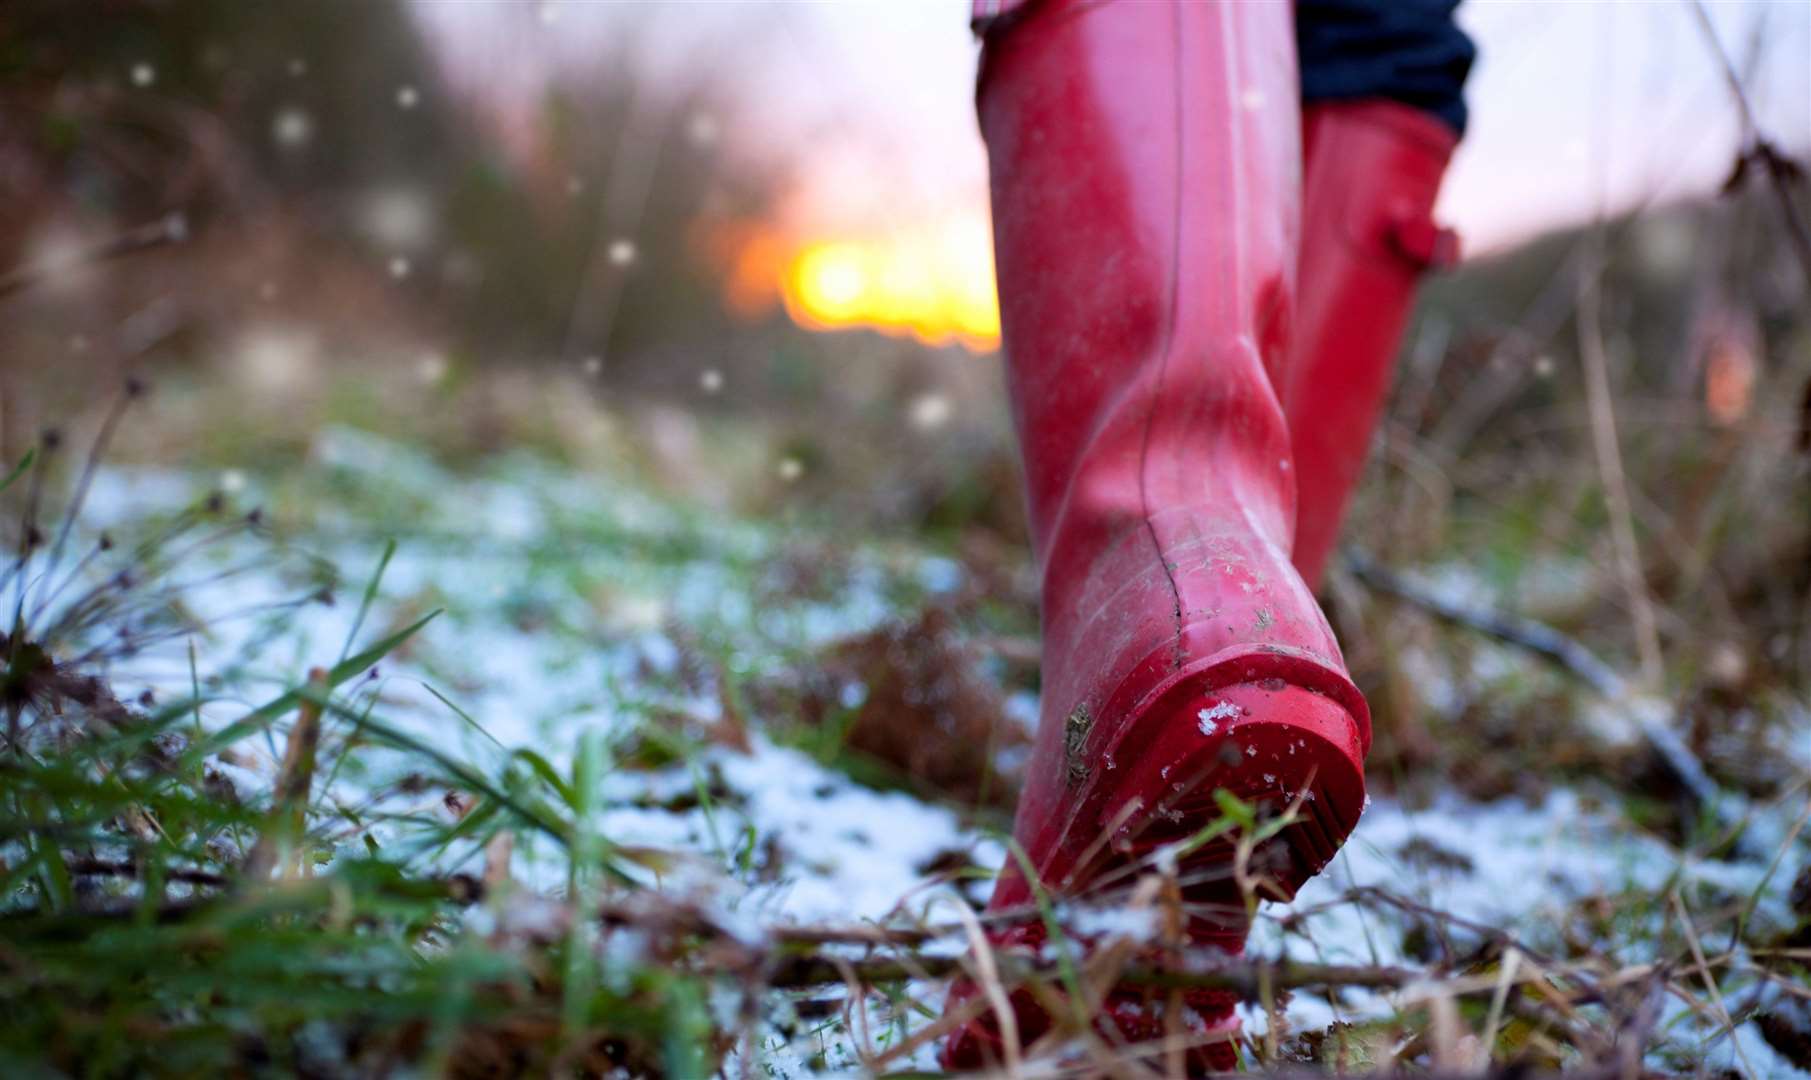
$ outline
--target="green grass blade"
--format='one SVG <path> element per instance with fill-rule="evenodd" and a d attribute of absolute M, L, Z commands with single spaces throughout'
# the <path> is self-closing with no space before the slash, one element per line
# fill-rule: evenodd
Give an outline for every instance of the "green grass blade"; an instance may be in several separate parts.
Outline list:
<path fill-rule="evenodd" d="M 295 708 L 309 690 L 305 683 L 295 687 L 196 744 L 185 756 L 185 764 L 193 767 L 193 761 L 232 744 L 264 727 Z M 441 613 L 441 609 L 437 609 L 409 626 L 381 640 L 369 648 L 337 664 L 328 671 L 324 684 L 330 690 L 355 675 L 367 669 L 410 638 Z"/>
<path fill-rule="evenodd" d="M 36 456 L 36 447 L 26 453 L 17 465 L 0 483 L 0 493 L 4 492 L 22 475 L 31 468 Z"/>
<path fill-rule="evenodd" d="M 338 660 L 343 663 L 349 655 L 376 597 L 383 576 L 397 548 L 397 541 L 391 537 L 386 544 L 373 574 L 368 582 L 363 594 L 360 605 Z"/>

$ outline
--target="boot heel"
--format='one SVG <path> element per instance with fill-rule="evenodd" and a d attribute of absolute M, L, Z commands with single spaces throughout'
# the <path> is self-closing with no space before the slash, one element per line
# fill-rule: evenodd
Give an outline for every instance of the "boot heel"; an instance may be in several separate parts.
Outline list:
<path fill-rule="evenodd" d="M 1223 814 L 1214 793 L 1221 789 L 1258 808 L 1262 817 L 1284 813 L 1295 805 L 1295 820 L 1278 835 L 1289 856 L 1257 868 L 1270 884 L 1264 899 L 1291 899 L 1300 886 L 1332 860 L 1362 813 L 1364 792 L 1358 724 L 1346 709 L 1321 693 L 1272 678 L 1190 695 L 1179 709 L 1151 709 L 1134 728 L 1107 757 L 1119 759 L 1119 768 L 1093 774 L 1096 797 L 1077 800 L 1083 805 L 1100 807 L 1094 822 L 1118 822 L 1107 853 L 1095 868 L 1078 867 L 1081 882 L 1104 861 L 1120 863 L 1195 836 Z M 1203 846 L 1186 857 L 1185 875 L 1207 879 L 1219 867 L 1230 882 L 1233 838 L 1229 836 Z M 1078 815 L 1069 825 L 1078 835 L 1064 837 L 1064 847 L 1101 846 L 1088 832 L 1087 820 Z"/>

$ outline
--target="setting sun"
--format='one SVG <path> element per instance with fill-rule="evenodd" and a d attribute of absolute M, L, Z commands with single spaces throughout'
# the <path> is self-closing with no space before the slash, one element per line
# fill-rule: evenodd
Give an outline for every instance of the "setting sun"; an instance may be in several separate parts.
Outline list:
<path fill-rule="evenodd" d="M 830 239 L 795 240 L 773 226 L 751 225 L 722 229 L 711 235 L 707 248 L 725 269 L 725 300 L 731 310 L 746 318 L 757 318 L 779 304 L 796 324 L 812 330 L 865 328 L 941 346 L 954 342 L 974 352 L 989 352 L 999 347 L 1000 329 L 990 231 L 984 218 L 939 221 L 911 232 Z"/>
<path fill-rule="evenodd" d="M 989 237 L 984 224 L 962 223 L 923 233 L 879 239 L 821 241 L 800 246 L 785 262 L 779 276 L 779 295 L 791 319 L 811 329 L 869 328 L 892 334 L 908 334 L 932 345 L 955 341 L 975 351 L 989 351 L 999 344 L 999 321 Z"/>
<path fill-rule="evenodd" d="M 900 239 L 884 241 L 833 241 L 807 245 L 788 262 L 781 284 L 781 295 L 789 314 L 800 324 L 815 329 L 863 327 L 910 335 L 936 345 L 954 340 L 976 350 L 988 350 L 998 345 L 999 323 L 991 257 L 984 233 L 972 247 L 951 235 L 929 242 Z"/>

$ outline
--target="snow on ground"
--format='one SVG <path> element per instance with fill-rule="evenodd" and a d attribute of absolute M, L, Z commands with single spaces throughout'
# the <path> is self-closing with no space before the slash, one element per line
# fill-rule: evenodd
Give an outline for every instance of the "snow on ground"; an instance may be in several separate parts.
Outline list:
<path fill-rule="evenodd" d="M 564 769 L 587 728 L 618 737 L 660 707 L 715 721 L 721 702 L 680 686 L 678 626 L 727 640 L 726 671 L 739 676 L 782 669 L 788 657 L 873 626 L 897 610 L 899 597 L 953 589 L 962 571 L 947 559 L 860 546 L 827 598 L 782 597 L 754 588 L 790 538 L 785 529 L 708 516 L 531 460 L 511 459 L 479 479 L 451 475 L 415 451 L 368 435 L 335 429 L 320 437 L 313 463 L 348 499 L 296 504 L 293 491 L 251 488 L 239 501 L 272 497 L 281 516 L 306 522 L 294 545 L 326 555 L 346 574 L 337 606 L 301 608 L 268 668 L 273 681 L 303 663 L 331 662 L 343 649 L 359 593 L 388 535 L 400 540 L 363 640 L 424 597 L 447 608 L 403 666 L 385 669 L 384 699 L 417 734 L 474 757 L 530 746 Z M 873 790 L 755 731 L 748 752 L 715 746 L 681 764 L 654 771 L 614 770 L 605 782 L 601 831 L 610 842 L 690 851 L 698 865 L 683 878 L 744 925 L 883 919 L 900 907 L 916 916 L 947 889 L 926 891 L 925 864 L 941 852 L 970 849 L 980 866 L 1000 865 L 1002 845 L 965 827 L 954 812 L 899 793 Z M 1447 801 L 1419 810 L 1378 799 L 1332 869 L 1302 891 L 1291 910 L 1310 913 L 1285 934 L 1272 919 L 1260 924 L 1251 951 L 1334 962 L 1406 964 L 1402 929 L 1333 899 L 1352 886 L 1383 885 L 1441 910 L 1546 944 L 1565 901 L 1592 893 L 1663 892 L 1676 875 L 1699 876 L 1742 894 L 1756 887 L 1765 863 L 1695 863 L 1624 824 L 1583 794 L 1561 790 L 1539 805 Z M 111 527 L 177 504 L 207 486 L 166 471 L 108 469 L 99 474 L 92 503 Z M 248 597 L 292 595 L 293 582 L 242 578 L 203 589 L 197 608 L 242 606 Z M 1290 1027 L 1309 1030 L 1338 1018 L 1327 1004 L 1303 993 L 1288 1009 Z M 1760 1075 L 1792 1075 L 1751 1030 L 1737 1036 Z M 231 655 L 249 642 L 252 630 L 221 628 L 203 655 Z M 478 721 L 479 731 L 436 702 L 421 684 L 432 684 Z M 676 797 L 714 785 L 729 794 L 669 810 Z M 1382 1007 L 1379 999 L 1351 996 L 1341 1006 L 1347 1017 Z M 533 883 L 542 878 L 530 853 L 518 852 L 517 872 Z M 1774 904 L 1798 867 L 1787 864 L 1775 872 Z M 210 723 L 234 718 L 244 707 L 211 706 Z M 171 667 L 146 660 L 147 680 L 168 679 Z M 1035 715 L 1035 704 L 1016 696 L 1014 715 Z M 1736 1048 L 1726 1039 L 1717 1052 L 1733 1064 Z"/>
<path fill-rule="evenodd" d="M 1649 835 L 1638 833 L 1573 791 L 1560 789 L 1535 806 L 1511 799 L 1482 805 L 1453 798 L 1426 809 L 1411 810 L 1386 799 L 1375 800 L 1332 867 L 1303 888 L 1291 905 L 1272 907 L 1250 942 L 1250 952 L 1318 962 L 1415 966 L 1403 947 L 1402 924 L 1385 924 L 1355 905 L 1332 902 L 1354 887 L 1378 886 L 1456 917 L 1498 930 L 1535 949 L 1555 948 L 1567 904 L 1582 897 L 1637 892 L 1652 895 L 1658 920 L 1675 879 L 1708 881 L 1743 897 L 1757 889 L 1767 868 L 1764 862 L 1693 861 Z M 1335 1021 L 1385 1010 L 1386 1000 L 1379 995 L 1351 994 L 1340 1012 L 1311 995 L 1296 995 L 1286 1020 L 1293 1030 L 1314 1030 Z M 1760 1076 L 1801 1075 L 1772 1052 L 1750 1025 L 1737 1032 L 1744 1052 Z M 1771 904 L 1778 906 L 1799 862 L 1789 856 L 1772 877 Z M 1726 1039 L 1709 1065 L 1740 1066 L 1739 1052 Z M 1781 842 L 1787 821 L 1762 820 L 1755 828 Z M 1615 959 L 1631 966 L 1654 958 L 1637 946 Z M 1302 911 L 1310 913 L 1282 934 L 1276 920 Z M 1260 1031 L 1266 1022 L 1261 1012 L 1249 1012 L 1247 1024 Z M 1684 1007 L 1673 1002 L 1669 1019 Z"/>

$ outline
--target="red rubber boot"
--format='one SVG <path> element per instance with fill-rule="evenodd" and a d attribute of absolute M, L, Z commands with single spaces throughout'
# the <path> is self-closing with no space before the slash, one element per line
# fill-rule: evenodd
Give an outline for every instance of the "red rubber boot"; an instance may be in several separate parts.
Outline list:
<path fill-rule="evenodd" d="M 1382 100 L 1316 104 L 1304 110 L 1303 147 L 1305 161 L 1302 246 L 1298 269 L 1297 314 L 1283 397 L 1294 449 L 1299 497 L 1293 564 L 1311 587 L 1317 586 L 1337 537 L 1347 499 L 1361 474 L 1418 281 L 1427 269 L 1457 260 L 1457 237 L 1432 223 L 1431 211 L 1458 135 L 1433 115 L 1403 104 Z"/>
<path fill-rule="evenodd" d="M 1162 845 L 1191 836 L 1220 816 L 1212 792 L 1220 788 L 1277 810 L 1301 797 L 1304 810 L 1263 872 L 1269 896 L 1287 897 L 1330 859 L 1361 813 L 1369 715 L 1310 591 L 1290 564 L 1296 476 L 1275 380 L 1285 359 L 1296 255 L 1299 113 L 1289 4 L 1163 4 L 1111 1 L 1035 4 L 987 37 L 978 99 L 990 160 L 997 265 L 1010 389 L 1026 470 L 1034 544 L 1042 575 L 1043 675 L 1041 723 L 1014 829 L 1040 886 L 1055 896 L 1080 896 Z M 1124 990 L 1093 1011 L 1108 1041 L 1148 1041 L 1179 1023 L 1198 1043 L 1187 1060 L 1193 1071 L 1232 1067 L 1235 1024 L 1226 998 L 1192 994 L 1178 1018 Z M 1231 883 L 1226 845 L 1198 850 L 1181 865 L 1191 941 L 1237 951 L 1247 930 L 1245 896 Z M 1039 945 L 1032 881 L 1009 865 L 990 902 L 998 948 Z M 948 1065 L 965 1068 L 1003 1060 L 1000 1017 L 987 1015 L 957 1032 L 944 1051 Z M 1050 1017 L 1022 992 L 1013 998 L 1014 1025 L 1025 1044 L 1050 1027 Z M 958 986 L 952 1006 L 976 993 Z"/>

